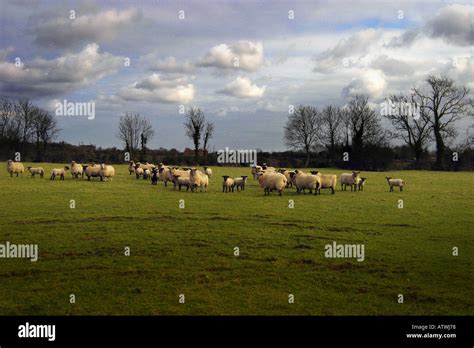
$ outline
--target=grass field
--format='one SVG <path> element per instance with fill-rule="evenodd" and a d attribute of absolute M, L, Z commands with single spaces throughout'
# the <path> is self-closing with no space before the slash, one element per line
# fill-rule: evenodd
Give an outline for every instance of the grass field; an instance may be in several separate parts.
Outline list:
<path fill-rule="evenodd" d="M 157 187 L 128 175 L 126 165 L 116 165 L 116 176 L 112 182 L 72 180 L 68 174 L 65 181 L 9 177 L 5 163 L 0 178 L 0 242 L 39 244 L 39 258 L 36 263 L 26 259 L 0 259 L 0 315 L 222 315 L 474 315 L 474 281 L 473 270 L 474 248 L 474 174 L 465 172 L 454 173 L 413 171 L 389 172 L 394 177 L 401 177 L 407 182 L 404 192 L 389 193 L 384 173 L 363 173 L 368 179 L 364 192 L 337 191 L 333 196 L 326 190 L 319 196 L 295 194 L 295 189 L 287 189 L 282 196 L 266 196 L 251 177 L 246 191 L 226 194 L 221 192 L 221 175 L 250 175 L 248 168 L 215 168 L 208 193 L 179 192 L 159 182 Z M 324 247 L 334 241 L 341 243 L 365 244 L 365 261 L 325 258 Z M 61 165 L 43 164 L 48 176 L 51 168 Z M 340 174 L 341 170 L 325 169 L 321 172 Z M 185 294 L 185 304 L 179 304 L 178 295 Z M 130 247 L 131 256 L 124 256 L 124 247 Z M 295 303 L 288 303 L 288 294 L 294 294 Z M 76 304 L 70 304 L 70 293 L 76 296 Z M 184 199 L 185 209 L 179 209 L 179 199 Z M 287 208 L 289 199 L 294 200 L 294 209 Z M 234 256 L 234 247 L 239 247 L 241 256 Z M 459 256 L 453 256 L 453 247 L 459 247 Z M 405 303 L 398 303 L 398 294 L 403 294 Z M 70 200 L 75 200 L 75 209 L 70 209 Z M 403 200 L 403 209 L 398 208 L 399 199 Z"/>

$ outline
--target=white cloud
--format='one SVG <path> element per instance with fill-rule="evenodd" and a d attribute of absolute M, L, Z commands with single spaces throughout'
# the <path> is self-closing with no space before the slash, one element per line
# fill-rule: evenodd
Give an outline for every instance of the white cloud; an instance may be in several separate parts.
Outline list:
<path fill-rule="evenodd" d="M 171 79 L 167 80 L 160 78 L 160 75 L 155 73 L 141 81 L 122 89 L 119 94 L 119 97 L 128 101 L 142 101 L 164 103 L 172 103 L 187 104 L 193 100 L 195 92 L 194 85 L 187 83 L 185 78 Z"/>
<path fill-rule="evenodd" d="M 38 58 L 28 62 L 24 62 L 21 66 L 17 67 L 14 63 L 4 61 L 0 63 L 0 86 L 11 94 L 19 96 L 26 95 L 30 97 L 36 96 L 57 95 L 65 93 L 88 85 L 118 71 L 123 65 L 123 57 L 114 56 L 108 53 L 100 53 L 98 44 L 89 44 L 81 51 L 77 53 L 71 53 L 49 60 Z"/>
<path fill-rule="evenodd" d="M 170 56 L 164 59 L 159 59 L 155 53 L 153 53 L 146 56 L 140 59 L 148 65 L 150 70 L 154 71 L 158 71 L 166 73 L 175 73 L 186 74 L 193 73 L 195 69 L 194 65 L 188 61 L 182 62 L 178 62 L 176 58 L 172 56 Z"/>
<path fill-rule="evenodd" d="M 386 87 L 386 81 L 384 76 L 382 72 L 378 70 L 369 69 L 362 72 L 359 77 L 353 79 L 348 85 L 344 87 L 342 93 L 344 97 L 353 97 L 357 95 L 364 95 L 370 98 L 377 98 L 381 96 L 384 91 Z"/>
<path fill-rule="evenodd" d="M 251 80 L 247 78 L 243 77 L 237 77 L 234 81 L 230 82 L 223 90 L 219 91 L 220 93 L 225 94 L 231 96 L 242 98 L 257 98 L 262 97 L 265 91 L 266 86 L 259 87 L 255 84 L 253 84 Z"/>
<path fill-rule="evenodd" d="M 198 64 L 199 66 L 206 67 L 213 67 L 223 69 L 230 69 L 250 71 L 255 71 L 262 65 L 264 60 L 263 47 L 262 42 L 240 41 L 230 45 L 222 44 L 212 47 L 207 54 Z"/>

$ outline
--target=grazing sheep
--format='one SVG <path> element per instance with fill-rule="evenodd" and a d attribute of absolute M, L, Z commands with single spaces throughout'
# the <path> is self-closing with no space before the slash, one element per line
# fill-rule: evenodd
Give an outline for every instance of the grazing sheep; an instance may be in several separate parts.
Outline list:
<path fill-rule="evenodd" d="M 74 161 L 71 162 L 71 167 L 70 172 L 72 176 L 74 179 L 78 179 L 80 175 L 81 177 L 83 176 L 83 172 L 84 170 L 82 165 L 77 163 Z"/>
<path fill-rule="evenodd" d="M 341 174 L 340 178 L 341 184 L 341 191 L 344 190 L 345 192 L 347 185 L 351 185 L 351 190 L 355 192 L 359 184 L 360 180 L 359 171 L 352 171 L 352 174 L 346 173 Z"/>
<path fill-rule="evenodd" d="M 282 192 L 286 186 L 287 182 L 286 178 L 283 174 L 271 171 L 270 172 L 266 172 L 260 175 L 259 176 L 259 180 L 260 186 L 264 188 L 264 195 L 270 195 L 270 191 L 277 190 L 280 196 L 282 195 Z"/>
<path fill-rule="evenodd" d="M 23 174 L 24 170 L 24 167 L 22 163 L 20 162 L 15 162 L 11 160 L 8 160 L 7 163 L 7 172 L 10 173 L 10 177 L 13 177 L 13 174 L 16 173 L 17 178 L 20 173 Z"/>
<path fill-rule="evenodd" d="M 234 179 L 233 179 L 228 176 L 223 176 L 224 179 L 223 184 L 223 191 L 221 191 L 226 193 L 230 192 L 234 192 L 235 182 L 234 184 Z"/>
<path fill-rule="evenodd" d="M 204 168 L 204 172 L 209 178 L 211 177 L 213 173 L 211 168 L 205 167 Z"/>
<path fill-rule="evenodd" d="M 83 166 L 84 170 L 83 174 L 84 173 L 87 177 L 89 182 L 91 177 L 100 177 L 100 174 L 101 166 L 97 164 L 91 163 L 93 164 Z"/>
<path fill-rule="evenodd" d="M 101 164 L 99 173 L 100 179 L 100 181 L 104 181 L 104 177 L 107 181 L 107 179 L 113 180 L 112 179 L 115 173 L 114 167 L 110 165 L 102 164 Z"/>
<path fill-rule="evenodd" d="M 158 170 L 157 168 L 153 168 L 152 170 L 151 183 L 153 185 L 157 185 L 158 179 Z"/>
<path fill-rule="evenodd" d="M 34 168 L 30 166 L 27 168 L 30 173 L 32 178 L 34 178 L 36 174 L 39 174 L 41 179 L 42 178 L 44 177 L 44 169 L 42 167 L 38 167 Z"/>
<path fill-rule="evenodd" d="M 64 168 L 58 169 L 52 169 L 52 171 L 51 175 L 50 180 L 55 180 L 56 175 L 57 176 L 60 176 L 60 180 L 64 180 L 64 177 L 67 170 L 69 170 L 69 167 L 67 166 L 62 167 Z"/>
<path fill-rule="evenodd" d="M 312 174 L 320 176 L 321 183 L 317 190 L 319 194 L 321 194 L 320 190 L 322 189 L 320 188 L 329 188 L 332 190 L 331 194 L 335 194 L 335 190 L 337 183 L 337 177 L 338 176 L 329 174 L 325 175 L 321 174 L 317 171 L 311 171 Z"/>
<path fill-rule="evenodd" d="M 261 170 L 262 172 L 262 167 L 260 166 L 252 166 L 251 169 L 251 173 L 254 179 L 257 179 L 257 172 L 258 174 Z"/>
<path fill-rule="evenodd" d="M 129 176 L 130 175 L 133 173 L 135 173 L 135 163 L 134 161 L 130 161 L 129 164 L 128 168 L 129 172 Z"/>
<path fill-rule="evenodd" d="M 367 179 L 368 178 L 362 177 L 361 176 L 358 186 L 359 191 L 363 191 L 365 183 Z"/>
<path fill-rule="evenodd" d="M 393 179 L 390 177 L 386 177 L 388 183 L 390 187 L 390 192 L 393 192 L 393 188 L 394 186 L 398 186 L 400 190 L 400 192 L 403 191 L 403 188 L 405 184 L 405 181 L 401 179 Z"/>
<path fill-rule="evenodd" d="M 190 172 L 190 176 L 189 176 L 192 192 L 196 192 L 198 187 L 199 187 L 201 192 L 205 191 L 206 192 L 207 192 L 207 188 L 209 184 L 209 177 L 204 173 L 197 169 L 193 168 Z"/>
<path fill-rule="evenodd" d="M 235 178 L 234 179 L 234 184 L 237 189 L 238 192 L 240 187 L 241 190 L 244 190 L 247 182 L 247 177 L 249 176 L 243 176 Z"/>
<path fill-rule="evenodd" d="M 186 186 L 186 190 L 188 191 L 191 185 L 190 178 L 181 177 L 175 174 L 174 179 L 175 184 L 176 182 L 175 189 L 177 185 L 178 186 L 180 192 L 182 186 Z"/>

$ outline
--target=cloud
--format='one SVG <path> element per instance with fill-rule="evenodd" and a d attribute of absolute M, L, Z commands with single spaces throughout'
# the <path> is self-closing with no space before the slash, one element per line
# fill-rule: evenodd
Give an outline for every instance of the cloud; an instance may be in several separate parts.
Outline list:
<path fill-rule="evenodd" d="M 420 35 L 421 34 L 419 29 L 417 28 L 413 28 L 407 30 L 401 35 L 392 38 L 386 47 L 402 47 L 409 46 L 416 41 L 416 40 Z"/>
<path fill-rule="evenodd" d="M 386 85 L 385 77 L 382 72 L 378 70 L 370 69 L 363 71 L 359 77 L 355 78 L 347 85 L 343 88 L 342 93 L 343 97 L 348 98 L 353 97 L 357 95 L 364 95 L 370 98 L 376 98 L 381 96 L 385 89 Z"/>
<path fill-rule="evenodd" d="M 40 21 L 32 25 L 30 31 L 35 37 L 35 43 L 43 47 L 52 48 L 64 48 L 75 47 L 86 42 L 100 42 L 109 41 L 115 38 L 119 32 L 131 26 L 142 18 L 141 12 L 133 8 L 120 11 L 113 9 L 93 14 L 77 15 L 75 19 L 70 19 L 69 14 L 59 17 L 55 17 L 48 21 Z"/>
<path fill-rule="evenodd" d="M 143 57 L 142 61 L 149 65 L 149 70 L 158 71 L 168 73 L 173 73 L 186 74 L 193 73 L 195 69 L 194 65 L 188 61 L 179 63 L 174 56 L 170 56 L 164 59 L 157 59 L 155 54 L 151 54 Z"/>
<path fill-rule="evenodd" d="M 141 81 L 122 89 L 119 94 L 120 98 L 127 101 L 140 101 L 164 103 L 169 103 L 186 104 L 192 101 L 194 97 L 195 91 L 193 84 L 188 84 L 184 78 L 172 79 L 162 79 L 159 74 L 155 73 Z"/>
<path fill-rule="evenodd" d="M 378 31 L 373 29 L 367 29 L 358 32 L 345 39 L 341 39 L 334 47 L 325 51 L 315 58 L 316 65 L 313 71 L 317 72 L 326 73 L 334 70 L 334 68 L 343 66 L 343 59 L 356 56 L 361 56 L 367 53 L 370 47 L 375 44 L 382 34 Z"/>
<path fill-rule="evenodd" d="M 198 65 L 204 67 L 213 67 L 221 69 L 229 69 L 251 71 L 255 71 L 263 64 L 264 58 L 263 47 L 261 42 L 241 41 L 230 45 L 222 44 L 212 47 L 204 58 L 199 61 Z"/>
<path fill-rule="evenodd" d="M 96 44 L 89 44 L 83 48 L 83 50 L 77 53 L 72 53 L 49 60 L 38 58 L 28 62 L 24 62 L 21 66 L 17 66 L 13 63 L 4 61 L 0 62 L 0 88 L 13 96 L 26 96 L 30 97 L 41 96 L 51 96 L 63 94 L 83 87 L 91 84 L 119 70 L 123 65 L 123 57 L 114 56 L 108 53 L 99 53 L 99 46 Z"/>
<path fill-rule="evenodd" d="M 13 47 L 8 47 L 6 48 L 0 49 L 0 61 L 5 61 L 10 54 L 14 51 Z"/>
<path fill-rule="evenodd" d="M 258 87 L 257 85 L 253 84 L 251 80 L 247 78 L 243 77 L 237 77 L 234 81 L 230 82 L 223 90 L 219 91 L 219 93 L 231 96 L 242 98 L 257 98 L 262 97 L 265 91 L 266 86 Z"/>
<path fill-rule="evenodd" d="M 384 54 L 376 57 L 371 63 L 372 68 L 381 70 L 387 75 L 397 76 L 404 75 L 412 75 L 415 71 L 414 67 L 408 63 L 401 60 L 395 59 Z"/>

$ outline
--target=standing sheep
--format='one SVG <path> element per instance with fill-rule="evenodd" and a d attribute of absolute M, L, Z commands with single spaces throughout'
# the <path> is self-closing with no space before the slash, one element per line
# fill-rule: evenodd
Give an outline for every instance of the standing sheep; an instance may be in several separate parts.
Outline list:
<path fill-rule="evenodd" d="M 13 174 L 16 173 L 17 178 L 20 173 L 23 174 L 24 170 L 24 167 L 22 163 L 20 162 L 15 162 L 11 160 L 8 160 L 7 163 L 7 170 L 9 174 L 10 172 L 10 177 L 13 177 Z"/>
<path fill-rule="evenodd" d="M 89 182 L 91 177 L 100 177 L 100 174 L 101 166 L 97 164 L 93 163 L 92 163 L 89 165 L 83 166 L 84 170 L 83 172 L 87 177 Z"/>
<path fill-rule="evenodd" d="M 197 188 L 199 187 L 201 192 L 205 191 L 206 193 L 209 182 L 209 177 L 204 173 L 194 168 L 190 170 L 189 181 L 190 179 L 191 189 L 193 192 L 197 192 Z"/>
<path fill-rule="evenodd" d="M 271 172 L 266 173 L 259 175 L 259 181 L 260 185 L 264 188 L 264 195 L 270 195 L 270 191 L 276 190 L 279 192 L 279 196 L 282 196 L 282 193 L 287 183 L 287 179 L 283 174 L 271 171 Z"/>
<path fill-rule="evenodd" d="M 234 192 L 234 188 L 235 184 L 234 183 L 234 179 L 233 179 L 228 176 L 223 176 L 224 179 L 223 184 L 223 192 L 227 193 L 232 191 L 233 192 Z"/>
<path fill-rule="evenodd" d="M 58 169 L 52 169 L 52 171 L 51 175 L 50 180 L 55 180 L 56 175 L 57 176 L 60 176 L 60 180 L 64 180 L 65 174 L 68 169 L 69 171 L 69 167 L 67 166 L 62 167 L 64 168 Z"/>
<path fill-rule="evenodd" d="M 30 173 L 32 178 L 34 178 L 36 174 L 39 174 L 41 179 L 42 178 L 44 177 L 44 169 L 42 167 L 38 167 L 34 168 L 30 166 L 27 168 Z"/>
<path fill-rule="evenodd" d="M 78 179 L 80 175 L 82 178 L 83 174 L 83 170 L 84 170 L 82 165 L 77 163 L 74 161 L 71 162 L 71 167 L 70 172 L 72 176 L 73 179 Z"/>
<path fill-rule="evenodd" d="M 234 184 L 237 189 L 238 192 L 240 187 L 241 190 L 244 190 L 247 182 L 247 177 L 249 176 L 240 176 L 242 177 L 234 178 Z"/>
<path fill-rule="evenodd" d="M 152 171 L 151 180 L 151 184 L 153 185 L 157 185 L 158 179 L 158 170 L 157 168 L 153 168 Z"/>
<path fill-rule="evenodd" d="M 398 186 L 400 190 L 400 192 L 403 191 L 403 188 L 405 184 L 405 181 L 401 179 L 393 179 L 390 177 L 386 177 L 388 184 L 390 187 L 390 192 L 393 192 L 393 188 L 394 186 Z"/>
<path fill-rule="evenodd" d="M 159 169 L 159 179 L 163 181 L 165 185 L 166 188 L 167 186 L 167 182 L 169 181 L 173 182 L 173 177 L 171 173 L 171 169 L 170 168 L 165 166 L 161 166 Z"/>
<path fill-rule="evenodd" d="M 100 179 L 100 181 L 104 181 L 104 177 L 107 181 L 107 179 L 113 180 L 112 179 L 115 173 L 114 168 L 113 166 L 104 164 L 101 164 L 99 173 Z"/>
<path fill-rule="evenodd" d="M 367 179 L 368 178 L 362 177 L 361 176 L 361 180 L 359 182 L 358 187 L 359 191 L 363 191 L 364 190 L 364 186 Z"/>
<path fill-rule="evenodd" d="M 204 172 L 209 178 L 211 177 L 213 173 L 211 168 L 205 167 L 204 168 Z"/>
<path fill-rule="evenodd" d="M 251 173 L 254 179 L 257 179 L 257 172 L 258 174 L 261 170 L 262 172 L 262 167 L 260 166 L 252 166 L 251 169 Z"/>
<path fill-rule="evenodd" d="M 321 174 L 317 171 L 312 171 L 310 172 L 314 175 L 318 175 L 319 176 L 321 181 L 320 185 L 318 189 L 318 193 L 321 194 L 320 190 L 322 189 L 320 188 L 329 188 L 332 190 L 331 194 L 335 194 L 335 190 L 337 183 L 337 177 L 336 175 L 328 174 L 325 175 Z"/>
<path fill-rule="evenodd" d="M 341 191 L 344 190 L 345 192 L 347 185 L 351 185 L 351 191 L 356 191 L 360 181 L 361 180 L 359 174 L 361 173 L 358 171 L 352 171 L 352 174 L 346 173 L 341 174 L 340 178 L 341 184 Z"/>
<path fill-rule="evenodd" d="M 186 190 L 188 191 L 191 185 L 190 180 L 190 178 L 181 177 L 175 174 L 174 181 L 176 184 L 174 188 L 175 190 L 177 185 L 178 186 L 180 192 L 182 186 L 186 186 Z"/>
<path fill-rule="evenodd" d="M 134 161 L 130 161 L 129 164 L 128 168 L 129 174 L 130 176 L 133 173 L 135 173 L 135 163 Z"/>

